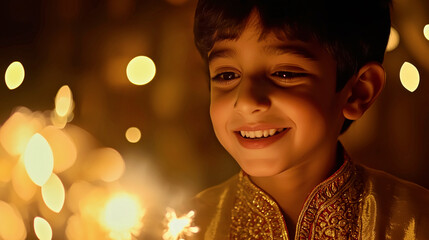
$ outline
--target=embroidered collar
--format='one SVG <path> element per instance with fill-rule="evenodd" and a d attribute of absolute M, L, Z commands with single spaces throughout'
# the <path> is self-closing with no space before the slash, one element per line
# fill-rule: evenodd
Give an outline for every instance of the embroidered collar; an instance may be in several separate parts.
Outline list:
<path fill-rule="evenodd" d="M 358 219 L 360 208 L 360 204 L 363 194 L 363 184 L 356 167 L 349 159 L 348 155 L 345 154 L 344 161 L 342 165 L 334 174 L 314 188 L 307 198 L 297 222 L 295 239 L 358 239 L 360 225 Z M 232 210 L 230 235 L 231 239 L 288 239 L 287 227 L 280 209 L 278 205 L 268 194 L 251 182 L 249 178 L 244 172 L 240 172 L 239 177 L 238 189 L 236 195 L 236 199 Z"/>

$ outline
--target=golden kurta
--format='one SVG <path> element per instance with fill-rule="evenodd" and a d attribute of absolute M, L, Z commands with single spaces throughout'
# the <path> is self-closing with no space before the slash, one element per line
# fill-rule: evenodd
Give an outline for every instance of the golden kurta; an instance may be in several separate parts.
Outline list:
<path fill-rule="evenodd" d="M 315 187 L 307 198 L 299 217 L 296 228 L 295 239 L 429 239 L 429 191 L 415 184 L 401 180 L 384 172 L 368 168 L 352 162 L 346 159 L 338 171 L 326 180 Z M 191 239 L 271 239 L 275 240 L 289 239 L 286 225 L 279 207 L 271 197 L 253 183 L 245 173 L 241 172 L 222 184 L 208 189 L 197 195 L 192 207 L 196 212 L 195 225 L 200 228 L 200 232 Z"/>

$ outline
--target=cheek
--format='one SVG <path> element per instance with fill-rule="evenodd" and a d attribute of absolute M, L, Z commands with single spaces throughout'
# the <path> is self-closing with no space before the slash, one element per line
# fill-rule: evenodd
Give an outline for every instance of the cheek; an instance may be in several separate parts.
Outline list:
<path fill-rule="evenodd" d="M 218 131 L 225 128 L 225 125 L 228 118 L 229 109 L 228 106 L 228 102 L 223 98 L 215 97 L 217 98 L 211 97 L 210 110 L 210 115 L 213 126 L 215 130 L 216 134 L 218 134 Z"/>

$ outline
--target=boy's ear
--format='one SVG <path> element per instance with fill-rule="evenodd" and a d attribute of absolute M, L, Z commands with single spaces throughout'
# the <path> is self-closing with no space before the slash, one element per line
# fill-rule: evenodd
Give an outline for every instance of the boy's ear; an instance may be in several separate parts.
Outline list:
<path fill-rule="evenodd" d="M 376 99 L 381 92 L 385 84 L 385 73 L 383 67 L 379 63 L 375 62 L 371 62 L 365 65 L 364 65 L 350 82 L 348 98 L 343 108 L 343 114 L 346 119 L 352 120 L 356 120 L 360 118 L 364 113 L 372 104 Z"/>

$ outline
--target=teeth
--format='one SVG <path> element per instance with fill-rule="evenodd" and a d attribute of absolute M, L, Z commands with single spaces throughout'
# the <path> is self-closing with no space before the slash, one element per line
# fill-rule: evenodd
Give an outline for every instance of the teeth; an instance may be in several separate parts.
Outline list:
<path fill-rule="evenodd" d="M 260 130 L 256 131 L 240 131 L 241 136 L 247 138 L 253 138 L 251 139 L 258 138 L 269 137 L 281 132 L 285 130 L 285 128 L 279 128 L 277 129 Z"/>

